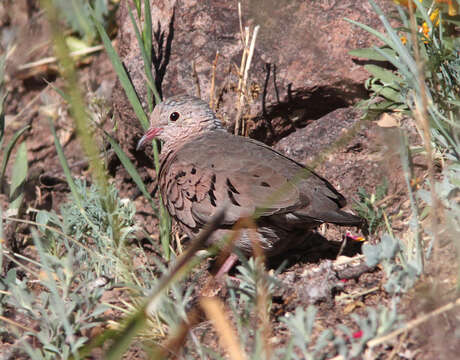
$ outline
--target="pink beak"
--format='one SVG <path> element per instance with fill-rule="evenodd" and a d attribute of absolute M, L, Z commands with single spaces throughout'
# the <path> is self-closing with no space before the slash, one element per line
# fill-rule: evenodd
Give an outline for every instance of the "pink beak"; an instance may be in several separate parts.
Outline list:
<path fill-rule="evenodd" d="M 136 148 L 136 151 L 138 151 L 143 144 L 147 141 L 151 141 L 152 140 L 161 132 L 162 128 L 152 128 L 152 127 L 148 129 L 148 130 L 142 137 L 139 141 Z"/>

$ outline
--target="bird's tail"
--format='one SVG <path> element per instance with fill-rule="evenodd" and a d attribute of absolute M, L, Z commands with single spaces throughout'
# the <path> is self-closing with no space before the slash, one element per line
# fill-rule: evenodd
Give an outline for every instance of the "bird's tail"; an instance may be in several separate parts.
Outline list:
<path fill-rule="evenodd" d="M 332 213 L 324 214 L 322 215 L 322 219 L 327 222 L 342 226 L 355 226 L 361 229 L 364 235 L 368 235 L 368 225 L 367 220 L 359 216 L 340 210 L 337 210 Z"/>

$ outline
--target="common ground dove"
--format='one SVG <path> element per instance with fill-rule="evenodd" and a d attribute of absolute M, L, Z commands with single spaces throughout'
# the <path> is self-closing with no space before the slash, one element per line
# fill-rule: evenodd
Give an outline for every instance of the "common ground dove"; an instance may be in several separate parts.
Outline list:
<path fill-rule="evenodd" d="M 170 213 L 189 236 L 194 237 L 219 209 L 225 206 L 225 215 L 220 227 L 210 239 L 211 243 L 222 238 L 232 232 L 232 227 L 240 217 L 251 216 L 257 210 L 257 235 L 260 247 L 264 249 L 267 256 L 277 255 L 292 247 L 301 239 L 305 239 L 306 232 L 325 222 L 348 226 L 361 226 L 365 223 L 362 218 L 340 210 L 346 203 L 345 198 L 326 180 L 304 166 L 258 141 L 228 133 L 214 113 L 204 101 L 187 95 L 179 95 L 168 99 L 157 105 L 151 115 L 151 127 L 139 141 L 138 148 L 146 141 L 157 138 L 163 141 L 160 158 L 159 186 L 164 203 Z M 236 247 L 248 255 L 252 252 L 251 236 L 246 229 L 235 243 Z"/>

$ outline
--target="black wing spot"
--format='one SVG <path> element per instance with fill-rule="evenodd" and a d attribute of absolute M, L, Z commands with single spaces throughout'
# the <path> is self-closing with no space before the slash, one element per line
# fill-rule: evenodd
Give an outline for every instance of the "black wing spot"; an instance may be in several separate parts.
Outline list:
<path fill-rule="evenodd" d="M 216 207 L 216 198 L 212 189 L 211 188 L 208 192 L 208 193 L 210 200 L 212 206 Z"/>
<path fill-rule="evenodd" d="M 211 190 L 209 191 L 213 191 L 215 190 L 216 176 L 214 173 L 211 178 L 211 183 L 210 188 Z"/>
<path fill-rule="evenodd" d="M 226 181 L 227 186 L 228 186 L 230 191 L 237 194 L 240 194 L 236 189 L 231 182 L 229 178 L 227 178 Z"/>
<path fill-rule="evenodd" d="M 232 204 L 236 206 L 240 206 L 240 205 L 234 197 L 234 195 L 232 191 L 228 190 L 227 193 L 229 197 Z"/>
<path fill-rule="evenodd" d="M 185 176 L 186 174 L 185 172 L 181 170 L 178 174 L 175 175 L 175 180 L 177 180 L 181 177 Z"/>
<path fill-rule="evenodd" d="M 260 178 L 260 175 L 256 174 L 253 174 L 253 177 L 256 178 Z"/>
<path fill-rule="evenodd" d="M 271 187 L 269 183 L 268 185 L 268 183 L 264 181 L 260 183 L 261 186 L 266 187 Z"/>
<path fill-rule="evenodd" d="M 193 167 L 191 170 L 191 174 L 195 174 L 196 172 L 196 168 Z"/>

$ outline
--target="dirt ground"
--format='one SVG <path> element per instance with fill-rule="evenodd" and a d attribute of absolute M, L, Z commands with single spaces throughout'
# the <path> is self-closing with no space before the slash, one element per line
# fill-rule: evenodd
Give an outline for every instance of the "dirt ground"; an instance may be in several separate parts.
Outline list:
<path fill-rule="evenodd" d="M 46 114 L 60 114 L 56 118 L 56 128 L 68 161 L 75 176 L 89 179 L 88 164 L 84 158 L 64 101 L 49 87 L 48 82 L 59 88 L 63 85 L 55 64 L 21 70 L 16 66 L 18 62 L 12 61 L 7 69 L 6 87 L 9 93 L 5 104 L 6 143 L 15 131 L 27 124 L 31 126 L 22 138 L 27 142 L 29 173 L 26 189 L 26 207 L 58 211 L 69 192 L 55 149 Z M 358 329 L 349 316 L 352 312 L 364 316 L 368 307 L 380 305 L 389 306 L 389 297 L 382 287 L 386 279 L 380 267 L 360 272 L 356 276 L 337 278 L 340 284 L 320 298 L 310 298 L 308 289 L 319 279 L 314 272 L 332 268 L 331 261 L 335 261 L 345 230 L 328 225 L 318 231 L 332 244 L 329 250 L 309 248 L 303 256 L 290 257 L 289 265 L 279 277 L 284 287 L 275 293 L 272 319 L 294 310 L 296 306 L 315 303 L 319 310 L 317 317 L 319 329 L 335 329 L 339 323 Z M 361 123 L 352 140 L 329 155 L 316 170 L 332 182 L 352 203 L 360 186 L 371 192 L 382 182 L 382 175 L 389 181 L 389 195 L 383 204 L 393 221 L 393 229 L 396 236 L 404 238 L 408 226 L 409 204 L 399 159 L 392 143 L 392 130 L 381 127 L 374 122 Z M 374 349 L 370 359 L 455 359 L 460 352 L 460 341 L 452 334 L 459 329 L 458 311 L 450 311 L 415 326 Z M 399 308 L 406 321 L 416 319 L 456 299 L 455 287 L 458 283 L 457 255 L 453 244 L 447 243 L 437 248 L 435 256 L 426 261 L 426 272 L 414 288 L 402 298 Z M 105 99 L 105 103 L 96 105 L 107 128 L 115 126 L 110 119 L 112 105 L 109 101 L 116 78 L 105 52 L 98 52 L 80 61 L 78 68 L 81 83 L 89 103 L 96 98 Z M 142 196 L 121 165 L 109 153 L 108 163 L 109 169 L 122 198 L 129 198 L 136 206 L 138 223 L 150 234 L 157 234 L 157 221 L 148 203 Z M 12 57 L 20 59 L 21 49 L 31 46 L 30 31 L 39 34 L 41 39 L 47 39 L 47 27 L 39 22 L 32 28 L 25 29 L 20 37 L 23 41 Z M 274 344 L 285 344 L 288 334 L 282 324 L 276 322 L 271 335 Z M 30 239 L 30 230 L 25 226 L 18 226 L 6 236 L 16 236 L 23 241 Z M 49 42 L 44 41 L 31 56 L 35 58 L 51 55 Z M 424 158 L 415 158 L 417 175 L 423 180 L 427 175 Z M 343 255 L 359 256 L 361 244 L 350 244 Z M 417 133 L 411 128 L 410 119 L 404 121 L 414 144 L 419 142 Z M 217 343 L 215 335 L 211 330 L 205 337 L 209 344 Z M 7 205 L 7 197 L 0 193 L 0 204 L 4 210 Z M 202 323 L 197 328 L 210 329 L 210 324 Z M 143 357 L 134 350 L 129 358 Z M 8 345 L 8 339 L 3 337 L 0 347 Z M 376 242 L 381 234 L 370 237 L 369 241 Z M 226 289 L 218 289 L 220 296 L 225 297 Z M 9 166 L 6 178 L 12 173 Z M 155 184 L 148 185 L 151 192 Z M 0 26 L 11 26 L 4 22 Z M 20 64 L 27 62 L 22 58 Z M 202 264 L 204 269 L 210 265 Z M 32 220 L 32 215 L 25 216 Z M 357 263 L 362 264 L 358 257 Z"/>

